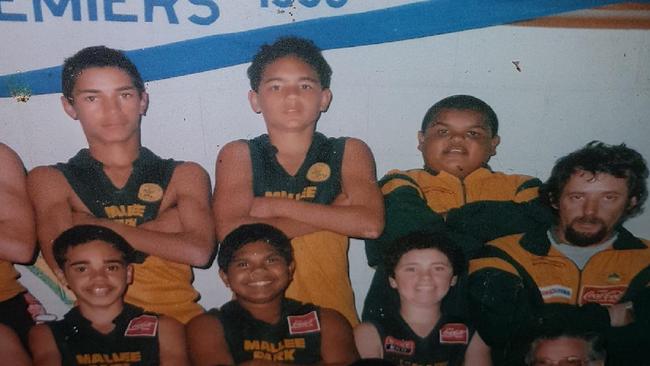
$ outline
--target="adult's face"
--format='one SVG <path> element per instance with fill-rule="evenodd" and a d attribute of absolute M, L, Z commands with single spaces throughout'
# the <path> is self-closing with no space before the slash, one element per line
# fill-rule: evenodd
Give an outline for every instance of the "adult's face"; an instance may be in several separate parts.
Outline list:
<path fill-rule="evenodd" d="M 602 243 L 610 238 L 614 231 L 617 224 L 623 219 L 627 209 L 636 204 L 636 197 L 629 198 L 629 195 L 626 178 L 619 178 L 606 173 L 593 173 L 581 170 L 577 170 L 571 177 L 562 191 L 555 206 L 559 213 L 559 222 L 555 233 L 561 241 L 578 246 L 589 246 Z"/>

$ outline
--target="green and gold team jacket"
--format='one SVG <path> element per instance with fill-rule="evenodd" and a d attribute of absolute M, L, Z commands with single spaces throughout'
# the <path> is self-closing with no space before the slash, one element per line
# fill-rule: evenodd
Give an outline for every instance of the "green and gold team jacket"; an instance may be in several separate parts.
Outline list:
<path fill-rule="evenodd" d="M 427 169 L 415 169 L 407 171 L 392 170 L 379 182 L 384 198 L 386 217 L 385 230 L 377 240 L 366 240 L 366 255 L 370 266 L 375 267 L 375 273 L 363 308 L 363 321 L 391 315 L 399 308 L 399 299 L 396 292 L 388 285 L 388 276 L 383 265 L 383 249 L 395 240 L 415 231 L 429 230 L 433 231 L 455 229 L 452 225 L 465 229 L 466 220 L 471 221 L 475 211 L 486 212 L 500 216 L 502 224 L 495 231 L 483 234 L 490 239 L 507 234 L 519 232 L 524 223 L 513 220 L 524 209 L 515 204 L 530 201 L 537 197 L 537 190 L 541 183 L 538 179 L 523 175 L 509 175 L 492 171 L 486 168 L 480 168 L 468 175 L 462 180 L 444 171 L 437 173 Z M 449 235 L 462 246 L 467 256 L 471 256 L 485 242 L 484 238 L 474 237 L 473 232 L 461 233 Z M 496 203 L 497 211 L 493 210 L 491 205 L 474 207 L 484 202 Z M 461 291 L 459 287 L 453 291 Z"/>
<path fill-rule="evenodd" d="M 523 359 L 530 341 L 539 334 L 561 330 L 592 331 L 600 333 L 605 339 L 609 359 L 607 365 L 642 365 L 647 359 L 650 342 L 650 255 L 649 242 L 635 237 L 621 226 L 618 231 L 618 236 L 611 248 L 600 252 L 591 257 L 582 270 L 550 244 L 547 234 L 548 226 L 541 226 L 536 230 L 532 230 L 524 234 L 511 235 L 495 240 L 485 247 L 483 255 L 470 261 L 469 292 L 472 317 L 482 337 L 491 346 L 494 365 L 523 365 Z M 623 327 L 611 327 L 607 306 L 628 301 L 633 301 L 636 318 L 633 324 Z"/>

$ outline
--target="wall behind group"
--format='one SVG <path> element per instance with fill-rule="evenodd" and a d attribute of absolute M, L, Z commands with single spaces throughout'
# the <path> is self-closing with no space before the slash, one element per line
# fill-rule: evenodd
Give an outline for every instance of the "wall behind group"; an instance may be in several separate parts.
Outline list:
<path fill-rule="evenodd" d="M 503 25 L 393 41 L 372 40 L 347 47 L 344 42 L 323 51 L 334 71 L 331 88 L 335 97 L 329 110 L 320 119 L 317 129 L 329 135 L 355 136 L 367 142 L 375 156 L 379 177 L 392 168 L 409 169 L 423 166 L 417 147 L 417 129 L 427 108 L 441 98 L 458 93 L 475 95 L 490 104 L 499 115 L 501 144 L 490 163 L 495 170 L 547 178 L 555 160 L 592 140 L 626 144 L 650 159 L 650 32 L 646 30 L 613 30 L 536 28 Z M 82 47 L 98 44 L 133 50 L 218 34 L 230 34 L 270 26 L 298 24 L 308 20 L 350 15 L 417 2 L 411 1 L 372 1 L 373 6 L 352 2 L 325 0 L 310 8 L 297 1 L 291 7 L 281 7 L 283 1 L 251 2 L 255 5 L 235 6 L 241 2 L 185 1 L 172 8 L 179 23 L 170 22 L 169 7 L 154 8 L 147 23 L 147 10 L 130 3 L 95 9 L 97 20 L 89 20 L 93 10 L 82 7 L 76 21 L 72 2 L 57 16 L 47 1 L 42 2 L 40 19 L 34 2 L 0 1 L 0 30 L 3 34 L 0 75 L 11 75 L 2 80 L 18 80 L 11 94 L 0 98 L 0 140 L 18 152 L 27 168 L 66 160 L 86 144 L 80 126 L 62 111 L 59 92 L 39 94 L 20 81 L 20 73 L 54 67 Z M 152 102 L 142 122 L 142 143 L 161 156 L 199 162 L 214 177 L 215 158 L 221 146 L 234 139 L 255 137 L 265 131 L 263 120 L 248 106 L 247 62 L 168 78 L 150 78 L 146 85 Z M 207 308 L 219 306 L 231 297 L 220 281 L 214 267 L 195 270 L 195 285 L 202 294 L 201 303 Z M 362 241 L 352 240 L 350 248 L 350 271 L 359 312 L 373 271 L 366 265 Z M 67 308 L 42 282 L 21 266 L 22 280 L 53 314 L 63 315 Z M 639 236 L 650 237 L 649 212 L 630 220 L 627 226 Z M 173 66 L 195 64 L 208 54 L 203 50 L 183 55 Z M 136 15 L 136 21 L 107 20 L 106 9 L 115 14 Z M 157 72 L 164 74 L 168 54 L 161 52 L 159 57 L 149 56 L 160 65 Z M 209 21 L 215 7 L 200 4 L 216 4 L 220 15 L 209 24 L 201 25 L 187 19 Z M 279 28 L 277 33 L 313 34 L 298 28 Z M 364 28 L 357 31 L 372 36 L 373 29 Z M 257 46 L 256 38 L 241 47 Z M 19 19 L 5 20 L 10 15 L 25 15 Z M 167 2 L 143 1 L 148 5 Z"/>

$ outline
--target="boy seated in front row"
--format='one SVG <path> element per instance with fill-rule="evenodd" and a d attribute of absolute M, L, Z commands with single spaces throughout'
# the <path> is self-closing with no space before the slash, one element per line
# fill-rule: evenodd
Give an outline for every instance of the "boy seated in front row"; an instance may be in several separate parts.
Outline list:
<path fill-rule="evenodd" d="M 222 148 L 217 159 L 214 204 L 218 239 L 222 240 L 229 232 L 243 224 L 261 222 L 275 226 L 291 238 L 296 266 L 295 278 L 287 291 L 288 297 L 334 309 L 342 313 L 354 326 L 358 321 L 348 270 L 348 237 L 377 238 L 383 229 L 383 208 L 381 194 L 376 184 L 374 161 L 370 150 L 362 141 L 352 138 L 328 138 L 314 130 L 320 114 L 328 109 L 332 96 L 329 86 L 332 71 L 320 51 L 311 41 L 289 36 L 261 48 L 248 70 L 251 87 L 249 99 L 253 111 L 263 115 L 268 133 L 248 141 L 242 140 L 231 142 Z"/>
<path fill-rule="evenodd" d="M 389 274 L 390 286 L 399 292 L 400 306 L 398 315 L 361 323 L 354 330 L 356 344 L 362 358 L 382 358 L 400 365 L 409 364 L 428 365 L 491 365 L 489 349 L 477 332 L 462 319 L 450 316 L 441 308 L 441 303 L 451 287 L 455 286 L 459 275 L 465 270 L 466 262 L 461 249 L 442 233 L 415 232 L 397 240 L 386 249 L 385 267 Z"/>
<path fill-rule="evenodd" d="M 64 232 L 53 243 L 53 255 L 60 269 L 56 274 L 59 278 L 76 296 L 76 306 L 65 315 L 63 320 L 37 325 L 30 330 L 29 342 L 35 366 L 102 364 L 139 365 L 189 365 L 185 347 L 184 326 L 173 318 L 145 312 L 139 308 L 124 302 L 124 295 L 133 278 L 133 257 L 135 252 L 126 240 L 108 228 L 92 225 L 73 226 Z"/>
<path fill-rule="evenodd" d="M 193 365 L 265 364 L 289 363 L 294 364 L 334 364 L 347 365 L 358 359 L 350 324 L 341 314 L 334 310 L 300 302 L 285 297 L 285 291 L 291 282 L 295 267 L 290 240 L 279 230 L 267 224 L 250 224 L 241 226 L 230 233 L 221 244 L 218 256 L 219 274 L 226 285 L 233 291 L 235 299 L 222 306 L 220 310 L 213 309 L 193 319 L 187 326 L 189 352 Z"/>
<path fill-rule="evenodd" d="M 446 230 L 447 213 L 456 211 L 469 203 L 480 201 L 500 201 L 523 202 L 537 198 L 537 188 L 541 183 L 538 179 L 522 175 L 509 175 L 491 170 L 488 165 L 489 159 L 496 154 L 496 149 L 500 141 L 497 115 L 490 106 L 478 98 L 467 95 L 454 95 L 438 101 L 425 114 L 418 136 L 418 146 L 424 161 L 424 168 L 405 171 L 391 170 L 380 182 L 386 208 L 386 223 L 384 231 L 378 240 L 366 240 L 366 253 L 369 265 L 375 267 L 375 273 L 364 304 L 362 320 L 392 316 L 399 307 L 399 300 L 396 292 L 390 288 L 387 272 L 382 263 L 382 252 L 386 246 L 411 232 L 423 230 Z M 482 242 L 469 238 L 453 238 L 462 245 L 468 257 Z M 505 206 L 497 213 L 506 221 L 512 219 L 513 213 L 508 211 L 509 207 Z"/>

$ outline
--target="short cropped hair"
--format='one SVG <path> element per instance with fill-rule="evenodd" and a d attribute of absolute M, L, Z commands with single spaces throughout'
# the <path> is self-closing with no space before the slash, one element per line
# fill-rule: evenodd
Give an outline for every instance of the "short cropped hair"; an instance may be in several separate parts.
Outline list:
<path fill-rule="evenodd" d="M 53 252 L 54 258 L 58 266 L 62 269 L 67 259 L 67 253 L 69 249 L 81 245 L 94 241 L 101 241 L 106 243 L 115 249 L 122 253 L 123 260 L 127 263 L 132 263 L 134 260 L 135 251 L 131 245 L 121 236 L 114 231 L 106 227 L 97 225 L 78 225 L 70 228 L 59 235 L 53 242 Z"/>
<path fill-rule="evenodd" d="M 265 68 L 278 59 L 287 56 L 294 56 L 311 66 L 318 76 L 320 83 L 323 88 L 329 88 L 331 79 L 332 71 L 330 66 L 323 56 L 320 49 L 310 40 L 293 36 L 280 38 L 270 45 L 266 44 L 261 46 L 260 50 L 253 58 L 252 62 L 247 71 L 250 82 L 251 90 L 258 91 Z"/>
<path fill-rule="evenodd" d="M 136 66 L 122 51 L 102 46 L 93 46 L 82 49 L 74 55 L 66 59 L 63 65 L 61 78 L 62 82 L 62 91 L 65 97 L 72 103 L 74 102 L 72 93 L 75 85 L 78 78 L 85 69 L 97 67 L 115 67 L 120 69 L 127 73 L 131 79 L 134 87 L 141 93 L 145 91 L 144 82 Z"/>
<path fill-rule="evenodd" d="M 421 130 L 423 132 L 435 122 L 443 110 L 470 110 L 481 114 L 484 123 L 488 126 L 493 137 L 498 135 L 498 117 L 492 108 L 482 100 L 473 96 L 467 95 L 454 95 L 445 98 L 439 101 L 429 108 L 422 121 Z"/>
<path fill-rule="evenodd" d="M 607 356 L 603 339 L 595 333 L 586 333 L 576 332 L 568 330 L 559 331 L 537 337 L 531 344 L 525 359 L 526 365 L 534 365 L 536 352 L 542 342 L 556 340 L 564 338 L 573 339 L 577 339 L 585 341 L 587 345 L 587 354 L 586 356 L 589 361 L 588 365 L 595 361 L 605 361 Z"/>
<path fill-rule="evenodd" d="M 412 250 L 421 249 L 435 249 L 446 255 L 452 266 L 454 276 L 460 274 L 466 269 L 466 260 L 461 248 L 457 245 L 443 232 L 421 231 L 417 231 L 402 237 L 389 244 L 384 255 L 384 263 L 390 277 L 395 277 L 395 269 L 399 261 L 403 255 Z"/>
<path fill-rule="evenodd" d="M 648 194 L 646 182 L 649 174 L 647 164 L 641 154 L 623 144 L 617 145 L 611 145 L 598 141 L 591 141 L 582 148 L 559 159 L 553 168 L 549 179 L 540 187 L 539 192 L 540 201 L 552 209 L 556 206 L 563 190 L 573 174 L 581 170 L 594 174 L 603 173 L 619 178 L 626 178 L 629 198 L 636 197 L 638 203 L 627 210 L 626 217 L 631 217 L 641 213 Z"/>
<path fill-rule="evenodd" d="M 220 270 L 226 271 L 232 260 L 235 252 L 247 244 L 261 241 L 267 243 L 273 247 L 278 253 L 282 257 L 290 264 L 293 260 L 293 254 L 290 240 L 283 232 L 271 225 L 259 223 L 241 225 L 237 228 L 228 234 L 220 244 L 217 260 Z"/>

